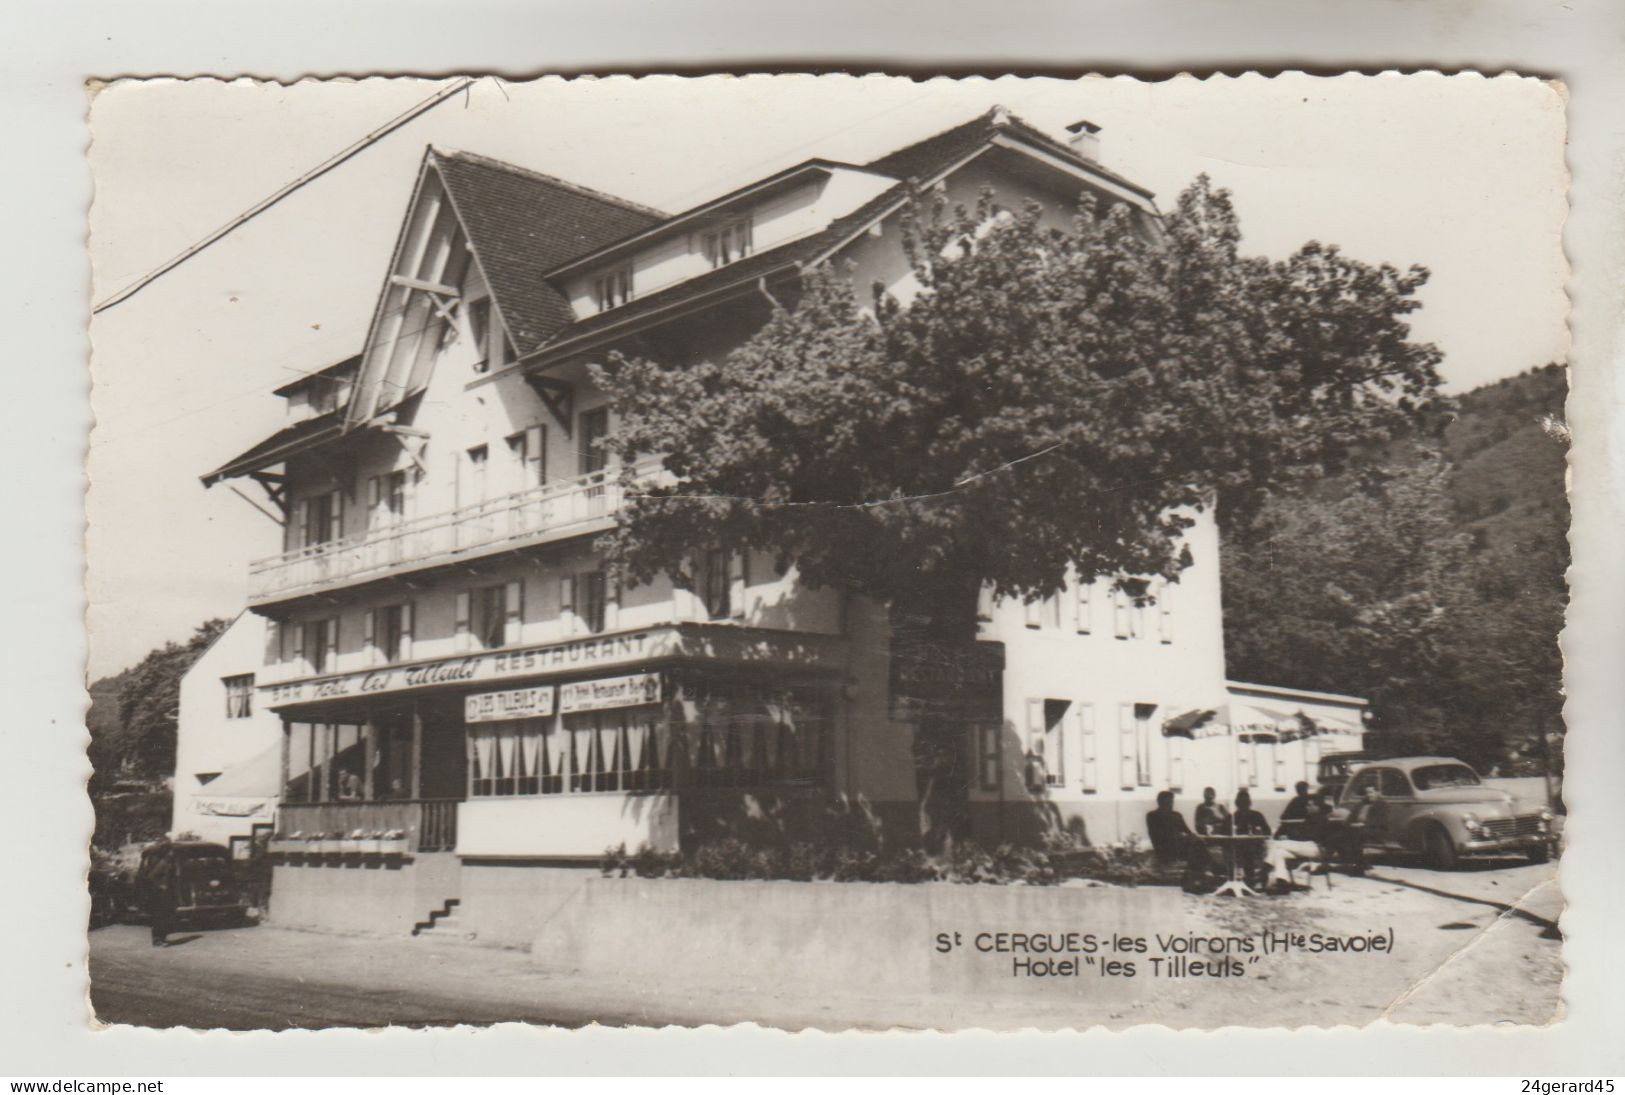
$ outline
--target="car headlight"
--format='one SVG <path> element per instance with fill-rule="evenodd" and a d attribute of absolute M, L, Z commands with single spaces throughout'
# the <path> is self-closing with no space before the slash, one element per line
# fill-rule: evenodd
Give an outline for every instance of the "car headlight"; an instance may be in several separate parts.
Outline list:
<path fill-rule="evenodd" d="M 1470 832 L 1475 833 L 1482 829 L 1482 825 L 1476 814 L 1467 812 L 1461 815 L 1464 827 Z"/>

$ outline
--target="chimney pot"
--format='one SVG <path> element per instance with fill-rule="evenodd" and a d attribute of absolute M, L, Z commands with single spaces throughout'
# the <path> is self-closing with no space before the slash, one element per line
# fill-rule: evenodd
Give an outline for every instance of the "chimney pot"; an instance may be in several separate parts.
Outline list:
<path fill-rule="evenodd" d="M 1075 153 L 1083 159 L 1093 162 L 1100 162 L 1100 134 L 1102 127 L 1087 120 L 1080 120 L 1067 126 L 1068 143 Z"/>

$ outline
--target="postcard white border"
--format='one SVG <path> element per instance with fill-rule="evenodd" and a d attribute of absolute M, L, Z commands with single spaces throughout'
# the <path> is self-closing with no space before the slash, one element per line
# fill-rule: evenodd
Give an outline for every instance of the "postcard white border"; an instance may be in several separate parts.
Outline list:
<path fill-rule="evenodd" d="M 223 6 L 168 0 L 101 6 L 17 2 L 0 72 L 13 118 L 6 181 L 14 260 L 0 277 L 23 343 L 12 347 L 0 434 L 6 458 L 0 512 L 28 515 L 30 535 L 4 538 L 7 583 L 0 609 L 7 717 L 0 734 L 0 770 L 12 774 L 0 798 L 10 894 L 0 906 L 1 1032 L 8 1067 L 21 1076 L 583 1072 L 810 1072 L 1359 1073 L 1618 1074 L 1625 1070 L 1620 970 L 1625 956 L 1613 911 L 1625 904 L 1617 843 L 1625 834 L 1619 773 L 1625 773 L 1621 520 L 1625 462 L 1619 287 L 1625 280 L 1621 166 L 1625 161 L 1625 72 L 1617 62 L 1622 16 L 1612 6 L 1515 1 L 1304 5 L 1301 16 L 1273 0 L 1201 5 L 1174 0 L 932 4 L 831 0 L 785 7 L 767 19 L 760 4 L 693 0 L 667 20 L 647 19 L 644 5 L 471 2 L 453 5 L 284 0 Z M 82 459 L 86 425 L 84 211 L 89 198 L 82 80 L 90 75 L 242 73 L 289 80 L 305 74 L 395 72 L 697 70 L 721 67 L 933 71 L 1126 71 L 1148 76 L 1184 70 L 1511 69 L 1564 79 L 1571 103 L 1572 217 L 1565 237 L 1574 272 L 1575 587 L 1579 600 L 1565 639 L 1571 665 L 1570 846 L 1565 863 L 1568 1019 L 1549 1029 L 1512 1031 L 1393 1027 L 1327 1031 L 1183 1033 L 1147 1028 L 1119 1034 L 792 1035 L 762 1030 L 400 1032 L 261 1035 L 85 1029 L 82 847 L 91 812 L 77 790 L 83 766 Z"/>

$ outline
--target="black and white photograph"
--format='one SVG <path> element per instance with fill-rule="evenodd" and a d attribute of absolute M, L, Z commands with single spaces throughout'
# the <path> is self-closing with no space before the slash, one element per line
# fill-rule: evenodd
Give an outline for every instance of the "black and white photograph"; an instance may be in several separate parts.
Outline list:
<path fill-rule="evenodd" d="M 1563 1019 L 1564 631 L 1570 561 L 1566 90 L 1538 75 L 1414 74 L 951 79 L 831 75 L 116 80 L 94 87 L 88 109 L 91 427 L 86 511 L 90 840 L 87 1008 L 102 1025 L 234 1031 L 480 1025 L 654 1027 L 749 1023 L 785 1031 L 1547 1025 Z"/>

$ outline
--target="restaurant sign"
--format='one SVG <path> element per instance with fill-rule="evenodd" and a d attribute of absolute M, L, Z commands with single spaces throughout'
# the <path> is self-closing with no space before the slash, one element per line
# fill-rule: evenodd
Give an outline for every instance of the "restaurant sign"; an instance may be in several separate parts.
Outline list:
<path fill-rule="evenodd" d="M 589 637 L 541 646 L 466 654 L 439 660 L 259 686 L 264 705 L 272 709 L 298 704 L 392 694 L 437 687 L 496 686 L 546 674 L 567 674 L 675 658 L 758 665 L 780 663 L 803 669 L 833 669 L 843 664 L 844 646 L 832 636 L 767 634 L 727 625 L 688 624 Z"/>
<path fill-rule="evenodd" d="M 630 706 L 657 703 L 662 699 L 660 674 L 646 673 L 626 676 L 559 685 L 559 709 L 562 714 L 602 710 Z"/>
<path fill-rule="evenodd" d="M 470 695 L 465 698 L 465 723 L 478 723 L 548 717 L 554 713 L 555 686 L 549 685 Z"/>

